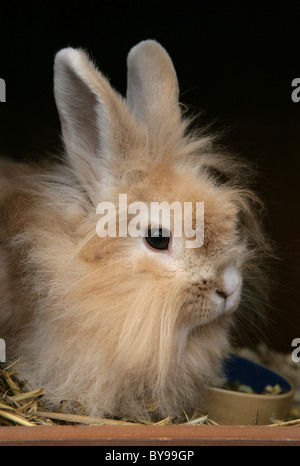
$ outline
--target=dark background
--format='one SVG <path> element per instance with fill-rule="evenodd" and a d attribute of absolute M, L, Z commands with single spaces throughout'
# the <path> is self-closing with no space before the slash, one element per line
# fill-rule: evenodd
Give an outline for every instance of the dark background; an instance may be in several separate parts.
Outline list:
<path fill-rule="evenodd" d="M 124 94 L 126 89 L 126 56 L 130 48 L 141 40 L 150 38 L 158 40 L 170 53 L 177 71 L 181 90 L 181 100 L 193 111 L 203 111 L 203 124 L 213 120 L 216 129 L 226 128 L 223 143 L 231 150 L 254 162 L 262 175 L 256 180 L 256 187 L 265 201 L 269 214 L 265 225 L 276 245 L 280 260 L 274 267 L 272 302 L 267 308 L 269 324 L 268 328 L 251 326 L 242 332 L 242 342 L 254 344 L 262 340 L 277 350 L 290 351 L 292 339 L 300 337 L 299 281 L 299 193 L 300 105 L 291 100 L 291 81 L 300 76 L 300 9 L 295 2 L 282 2 L 283 6 L 272 3 L 258 7 L 242 2 L 238 4 L 194 1 L 177 2 L 137 1 L 122 1 L 74 2 L 70 4 L 11 2 L 0 8 L 0 77 L 6 80 L 7 103 L 0 103 L 0 151 L 3 155 L 20 160 L 31 158 L 47 157 L 60 150 L 59 123 L 53 96 L 53 58 L 58 49 L 69 46 L 86 48 L 93 56 L 101 69 L 110 79 L 112 85 Z"/>

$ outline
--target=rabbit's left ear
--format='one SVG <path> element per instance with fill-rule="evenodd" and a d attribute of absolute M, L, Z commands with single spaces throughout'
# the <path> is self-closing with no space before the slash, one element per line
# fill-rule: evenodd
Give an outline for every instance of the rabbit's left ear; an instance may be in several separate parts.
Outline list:
<path fill-rule="evenodd" d="M 170 57 L 167 52 L 160 44 L 153 40 L 147 40 L 141 42 L 131 49 L 128 55 L 127 64 L 128 68 L 127 101 L 129 107 L 134 113 L 141 124 L 148 130 L 152 130 L 167 122 L 171 127 L 180 121 L 179 94 L 179 88 L 176 73 Z"/>
<path fill-rule="evenodd" d="M 112 88 L 107 80 L 95 66 L 86 53 L 80 49 L 66 48 L 58 52 L 55 59 L 54 91 L 61 122 L 63 139 L 71 167 L 93 202 L 97 202 L 99 195 L 99 190 L 121 177 L 125 167 L 119 162 L 126 161 L 134 150 L 144 146 L 144 131 L 136 123 L 135 117 L 129 111 L 125 100 Z"/>

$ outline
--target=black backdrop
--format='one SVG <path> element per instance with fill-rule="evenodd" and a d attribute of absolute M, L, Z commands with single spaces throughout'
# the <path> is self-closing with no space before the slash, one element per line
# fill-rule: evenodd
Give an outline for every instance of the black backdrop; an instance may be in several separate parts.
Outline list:
<path fill-rule="evenodd" d="M 53 97 L 53 59 L 57 50 L 66 46 L 87 48 L 103 72 L 110 77 L 111 84 L 124 94 L 126 87 L 126 56 L 130 48 L 140 40 L 151 38 L 158 40 L 170 53 L 177 71 L 181 90 L 181 100 L 194 111 L 203 110 L 203 123 L 217 119 L 216 129 L 226 128 L 223 142 L 233 151 L 254 162 L 259 168 L 261 176 L 257 181 L 257 189 L 265 200 L 269 213 L 267 227 L 282 259 L 275 267 L 274 287 L 269 312 L 270 320 L 268 329 L 244 329 L 242 340 L 246 343 L 264 340 L 276 349 L 290 351 L 292 339 L 300 336 L 299 285 L 299 191 L 300 104 L 292 101 L 292 80 L 300 76 L 299 31 L 300 27 L 300 8 L 293 2 L 272 3 L 257 7 L 240 2 L 236 4 L 196 1 L 173 2 L 163 1 L 102 1 L 93 2 L 75 2 L 68 4 L 11 2 L 0 7 L 0 77 L 6 81 L 6 103 L 0 103 L 0 153 L 15 159 L 46 157 L 60 149 L 59 122 Z"/>

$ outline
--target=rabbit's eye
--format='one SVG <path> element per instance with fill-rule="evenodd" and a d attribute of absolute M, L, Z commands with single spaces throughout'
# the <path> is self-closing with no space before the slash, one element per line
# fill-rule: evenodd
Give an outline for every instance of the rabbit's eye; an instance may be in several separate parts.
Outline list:
<path fill-rule="evenodd" d="M 145 237 L 145 240 L 150 247 L 157 250 L 167 250 L 169 246 L 170 240 L 170 232 L 161 228 L 153 228 L 152 230 L 150 226 L 147 233 L 149 234 Z"/>

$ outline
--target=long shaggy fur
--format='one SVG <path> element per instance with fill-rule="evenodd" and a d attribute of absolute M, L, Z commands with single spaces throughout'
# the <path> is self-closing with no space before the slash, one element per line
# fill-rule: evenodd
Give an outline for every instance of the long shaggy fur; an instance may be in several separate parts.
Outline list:
<path fill-rule="evenodd" d="M 126 101 L 116 93 L 82 50 L 65 49 L 57 54 L 55 65 L 55 95 L 62 123 L 63 140 L 66 150 L 64 162 L 48 167 L 36 167 L 5 161 L 0 162 L 0 337 L 6 340 L 9 359 L 23 356 L 21 375 L 31 387 L 45 387 L 47 402 L 54 407 L 62 400 L 80 401 L 90 415 L 150 417 L 179 415 L 200 406 L 207 385 L 213 383 L 230 348 L 229 337 L 233 319 L 232 313 L 217 313 L 215 301 L 216 290 L 224 289 L 223 271 L 232 263 L 243 280 L 242 294 L 251 289 L 253 294 L 259 291 L 264 271 L 262 265 L 268 247 L 257 216 L 260 205 L 255 195 L 248 187 L 249 169 L 240 162 L 216 150 L 212 137 L 188 132 L 189 121 L 180 116 L 176 75 L 170 59 L 165 50 L 154 41 L 146 41 L 133 48 L 128 57 L 128 92 Z M 129 201 L 205 202 L 205 244 L 200 249 L 186 249 L 180 240 L 171 254 L 150 251 L 142 238 L 123 237 L 99 238 L 96 233 L 96 206 L 101 200 L 117 202 L 119 193 L 127 193 Z"/>

